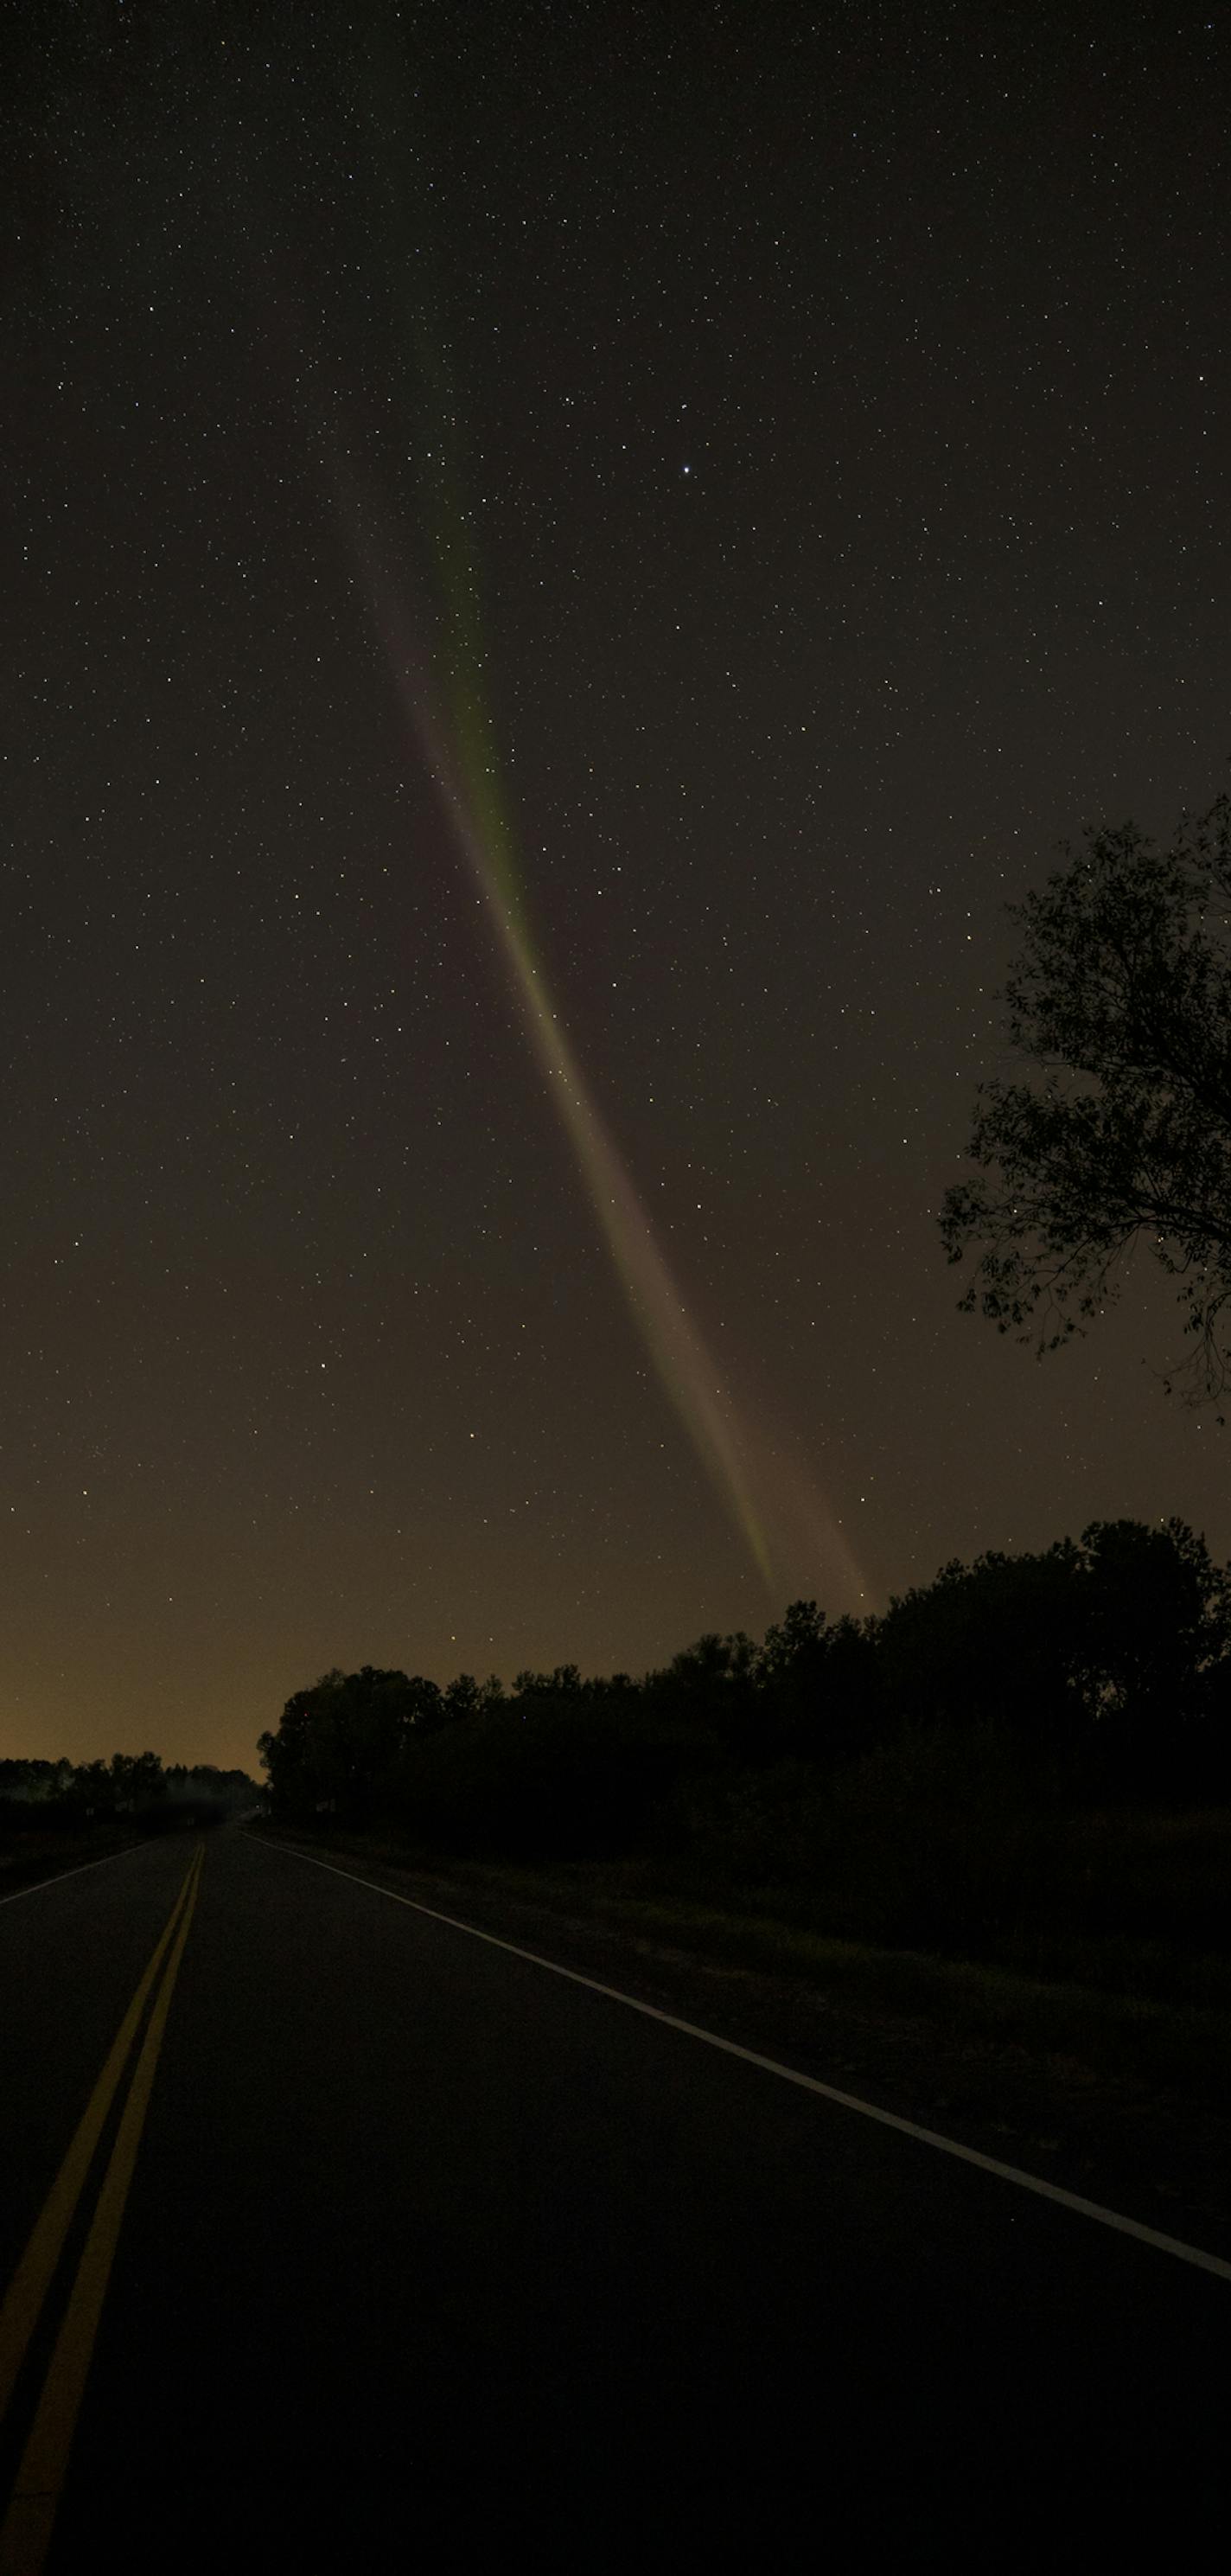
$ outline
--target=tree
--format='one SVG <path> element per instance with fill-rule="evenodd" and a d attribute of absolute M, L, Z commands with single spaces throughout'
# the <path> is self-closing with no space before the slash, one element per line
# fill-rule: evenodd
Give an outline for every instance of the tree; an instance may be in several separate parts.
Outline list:
<path fill-rule="evenodd" d="M 1081 1552 L 1066 1538 L 1042 1554 L 985 1553 L 970 1568 L 958 1559 L 943 1565 L 930 1584 L 893 1597 L 876 1631 L 877 1657 L 888 1708 L 896 1724 L 917 1729 L 991 1727 L 1024 1733 L 1039 1743 L 1068 1744 L 1075 1707 L 1072 1678 L 1081 1661 L 1078 1591 Z"/>
<path fill-rule="evenodd" d="M 1017 1741 L 1040 1777 L 1074 1792 L 1169 1798 L 1197 1790 L 1220 1750 L 1213 1708 L 1213 1677 L 1231 1668 L 1231 1574 L 1212 1563 L 1204 1539 L 1174 1518 L 1154 1526 L 1128 1520 L 1091 1523 L 1077 1543 L 1065 1537 L 1041 1554 L 986 1553 L 969 1568 L 956 1560 L 941 1568 L 932 1584 L 893 1598 L 878 1630 L 878 1651 L 890 1705 L 908 1728 L 990 1729 Z"/>
<path fill-rule="evenodd" d="M 460 1673 L 444 1689 L 441 1706 L 441 1722 L 448 1724 L 486 1714 L 502 1703 L 503 1689 L 499 1676 L 491 1675 L 480 1685 L 472 1674 Z"/>
<path fill-rule="evenodd" d="M 1213 1676 L 1225 1673 L 1231 1653 L 1231 1574 L 1212 1563 L 1204 1539 L 1175 1516 L 1153 1528 L 1127 1519 L 1092 1524 L 1082 1535 L 1085 1604 L 1083 1668 L 1078 1677 L 1089 1731 L 1092 1776 L 1136 1793 L 1171 1795 L 1203 1787 L 1200 1771 L 1215 1744 L 1206 1745 L 1204 1726 Z"/>
<path fill-rule="evenodd" d="M 877 1732 L 881 1688 L 875 1620 L 860 1624 L 847 1614 L 831 1625 L 813 1600 L 790 1603 L 781 1624 L 770 1627 L 757 1660 L 758 1734 L 767 1757 L 798 1756 L 833 1766 L 870 1746 Z"/>
<path fill-rule="evenodd" d="M 1224 795 L 1201 817 L 1183 816 L 1171 848 L 1161 852 L 1130 821 L 1118 829 L 1086 830 L 1084 847 L 1010 913 L 1025 924 L 1021 957 L 1004 989 L 1011 1045 L 1042 1074 L 1042 1082 L 983 1082 L 968 1152 L 994 1179 L 964 1181 L 947 1190 L 939 1227 L 951 1264 L 981 1244 L 977 1270 L 959 1308 L 982 1313 L 1044 1354 L 1085 1326 L 1118 1295 L 1126 1261 L 1143 1244 L 1174 1279 L 1195 1349 L 1183 1365 L 1194 1402 L 1223 1393 L 1231 1363 L 1222 1320 L 1231 1292 L 1231 799 Z"/>
<path fill-rule="evenodd" d="M 112 1804 L 118 1814 L 144 1811 L 165 1796 L 166 1782 L 161 1759 L 150 1750 L 137 1757 L 117 1752 L 112 1758 L 110 1768 Z"/>

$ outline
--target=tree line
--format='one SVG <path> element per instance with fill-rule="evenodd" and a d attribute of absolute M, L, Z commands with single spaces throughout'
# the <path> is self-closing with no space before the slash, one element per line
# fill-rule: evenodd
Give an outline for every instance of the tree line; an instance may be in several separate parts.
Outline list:
<path fill-rule="evenodd" d="M 214 1822 L 252 1809 L 262 1795 L 257 1784 L 241 1769 L 222 1769 L 210 1764 L 166 1766 L 152 1750 L 135 1755 L 117 1752 L 110 1758 L 77 1765 L 66 1759 L 0 1759 L 0 1824 L 8 1833 L 124 1820 L 146 1830 L 182 1823 Z"/>
<path fill-rule="evenodd" d="M 957 1770 L 972 1776 L 991 1753 L 1026 1804 L 1213 1804 L 1231 1797 L 1231 1571 L 1212 1563 L 1204 1540 L 1175 1518 L 1161 1525 L 1103 1521 L 1038 1553 L 954 1561 L 874 1617 L 829 1619 L 811 1600 L 795 1601 L 759 1644 L 745 1633 L 704 1635 L 657 1671 L 584 1679 L 575 1665 L 518 1673 L 510 1689 L 463 1673 L 446 1685 L 397 1669 L 333 1670 L 293 1695 L 259 1745 L 275 1817 L 297 1824 L 327 1816 L 352 1829 L 393 1821 L 416 1843 L 457 1853 L 534 1858 L 600 1857 L 682 1842 L 704 1817 L 733 1802 L 765 1812 L 777 1789 L 790 1801 L 874 1769 L 892 1747 L 903 1780 L 902 1752 L 943 1745 Z"/>

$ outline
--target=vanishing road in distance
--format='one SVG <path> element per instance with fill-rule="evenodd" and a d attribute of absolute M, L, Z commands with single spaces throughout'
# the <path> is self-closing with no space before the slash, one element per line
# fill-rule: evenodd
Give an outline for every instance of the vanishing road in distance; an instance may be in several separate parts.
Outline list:
<path fill-rule="evenodd" d="M 267 2569 L 907 2568 L 1112 2567 L 1120 2554 L 1186 2571 L 1222 2562 L 1231 2500 L 1231 2265 L 1205 2269 L 830 2099 L 822 2092 L 298 1853 L 227 1827 L 200 1844 L 173 1836 L 0 1902 L 0 2358 L 12 2386 L 3 2427 L 0 2571 Z"/>

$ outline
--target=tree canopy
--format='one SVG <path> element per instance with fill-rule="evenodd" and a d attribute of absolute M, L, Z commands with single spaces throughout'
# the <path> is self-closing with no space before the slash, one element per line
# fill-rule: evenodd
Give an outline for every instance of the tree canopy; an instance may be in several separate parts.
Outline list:
<path fill-rule="evenodd" d="M 1036 1078 L 981 1083 L 968 1156 L 991 1178 L 963 1180 L 946 1192 L 939 1228 L 951 1263 L 979 1249 L 975 1276 L 960 1303 L 1045 1353 L 1081 1331 L 1117 1296 L 1133 1251 L 1144 1245 L 1172 1279 L 1195 1347 L 1181 1368 L 1161 1371 L 1167 1389 L 1183 1373 L 1193 1401 L 1221 1396 L 1231 1363 L 1223 1313 L 1231 1296 L 1231 798 L 1223 795 L 1201 816 L 1183 816 L 1170 848 L 1161 851 L 1131 821 L 1116 829 L 1086 829 L 1081 850 L 1065 849 L 1069 864 L 1008 911 L 1024 925 L 1021 954 L 1004 989 L 1010 1040 Z"/>

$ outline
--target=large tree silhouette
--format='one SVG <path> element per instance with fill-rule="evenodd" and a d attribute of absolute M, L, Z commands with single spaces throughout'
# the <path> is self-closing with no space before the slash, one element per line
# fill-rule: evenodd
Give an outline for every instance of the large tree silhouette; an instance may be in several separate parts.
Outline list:
<path fill-rule="evenodd" d="M 1192 1401 L 1222 1395 L 1231 1363 L 1223 1317 L 1231 1292 L 1231 799 L 1222 795 L 1204 815 L 1183 817 L 1170 848 L 1161 851 L 1130 822 L 1117 829 L 1089 830 L 1067 866 L 1009 910 L 1023 925 L 1022 952 L 1005 988 L 1009 1039 L 1035 1078 L 982 1083 L 968 1155 L 991 1178 L 963 1180 L 946 1192 L 939 1228 L 951 1263 L 978 1249 L 975 1276 L 961 1302 L 1045 1353 L 1080 1331 L 1116 1297 L 1131 1253 L 1143 1245 L 1174 1280 L 1194 1351 L 1164 1382 L 1184 1373 Z"/>

